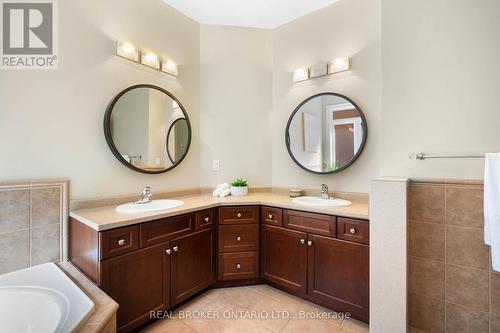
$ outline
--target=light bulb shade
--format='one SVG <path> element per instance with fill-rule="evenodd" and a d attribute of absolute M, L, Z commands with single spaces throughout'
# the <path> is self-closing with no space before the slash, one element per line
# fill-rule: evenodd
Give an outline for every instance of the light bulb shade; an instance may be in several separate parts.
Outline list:
<path fill-rule="evenodd" d="M 309 69 L 307 68 L 299 68 L 301 69 L 296 69 L 293 73 L 293 82 L 298 82 L 306 80 L 310 79 L 309 78 Z"/>
<path fill-rule="evenodd" d="M 178 75 L 178 65 L 173 61 L 167 58 L 165 58 L 162 60 L 162 64 L 161 69 L 162 71 L 171 75 L 176 76 Z"/>
<path fill-rule="evenodd" d="M 143 51 L 142 54 L 141 58 L 141 62 L 142 64 L 158 70 L 160 69 L 160 60 L 159 56 L 155 53 L 148 51 Z"/>
<path fill-rule="evenodd" d="M 311 67 L 309 71 L 310 73 L 310 78 L 315 78 L 327 75 L 328 74 L 328 70 L 327 69 L 328 65 L 327 62 L 321 62 L 316 64 L 312 66 Z"/>
<path fill-rule="evenodd" d="M 140 54 L 140 52 L 138 48 L 132 44 L 127 42 L 121 41 L 117 41 L 116 46 L 116 55 L 136 62 L 139 62 Z"/>
<path fill-rule="evenodd" d="M 341 58 L 337 58 L 333 60 L 329 63 L 329 71 L 328 69 L 329 74 L 337 73 L 340 72 L 345 71 L 350 69 L 350 58 L 348 57 L 343 57 Z"/>

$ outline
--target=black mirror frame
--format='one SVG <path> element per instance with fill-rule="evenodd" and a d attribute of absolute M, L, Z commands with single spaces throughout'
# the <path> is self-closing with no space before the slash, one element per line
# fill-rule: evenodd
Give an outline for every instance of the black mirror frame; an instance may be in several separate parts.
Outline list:
<path fill-rule="evenodd" d="M 124 165 L 128 168 L 141 173 L 148 174 L 159 174 L 167 172 L 178 166 L 184 159 L 187 155 L 190 147 L 192 133 L 189 117 L 185 109 L 178 99 L 172 94 L 163 88 L 149 84 L 137 84 L 139 85 L 134 85 L 127 88 L 122 91 L 112 99 L 106 110 L 103 123 L 105 137 L 108 145 L 114 156 Z M 138 88 L 148 88 L 155 89 L 164 93 L 176 102 L 183 113 L 187 122 L 188 130 L 188 135 L 187 146 L 185 154 L 181 157 L 179 161 L 168 168 L 157 171 L 144 170 L 136 167 L 124 159 L 118 150 L 113 141 L 111 133 L 111 116 L 115 105 L 122 96 L 129 91 Z"/>
<path fill-rule="evenodd" d="M 177 122 L 181 120 L 185 120 L 185 118 L 177 118 L 177 119 L 173 121 L 168 130 L 166 140 L 166 149 L 168 157 L 171 162 L 171 163 L 175 164 L 175 161 L 173 160 L 168 147 L 168 139 L 172 130 L 172 129 Z M 187 154 L 187 149 L 186 152 Z"/>
<path fill-rule="evenodd" d="M 309 97 L 300 103 L 294 110 L 288 120 L 285 131 L 285 141 L 288 153 L 294 162 L 301 168 L 309 172 L 322 175 L 331 174 L 337 173 L 344 170 L 353 164 L 359 157 L 364 149 L 367 140 L 368 134 L 368 130 L 366 120 L 364 114 L 361 110 L 356 103 L 346 96 L 341 94 L 330 92 L 322 92 Z M 363 137 L 359 150 L 357 152 L 350 161 L 350 162 L 340 168 L 331 171 L 323 172 L 314 171 L 307 168 L 298 161 L 294 156 L 291 150 L 290 145 L 290 136 L 289 131 L 291 123 L 295 115 L 300 109 L 303 105 L 312 99 L 323 95 L 330 95 L 339 97 L 344 99 L 351 103 L 354 107 L 360 114 L 361 119 L 362 119 Z"/>

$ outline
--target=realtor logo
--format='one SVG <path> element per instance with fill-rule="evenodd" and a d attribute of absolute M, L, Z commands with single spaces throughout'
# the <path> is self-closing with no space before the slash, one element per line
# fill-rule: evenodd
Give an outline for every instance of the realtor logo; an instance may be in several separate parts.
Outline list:
<path fill-rule="evenodd" d="M 2 24 L 1 25 L 2 31 L 1 36 L 2 40 L 1 59 L 0 67 L 4 69 L 57 69 L 57 10 L 55 0 L 36 1 L 0 0 Z"/>

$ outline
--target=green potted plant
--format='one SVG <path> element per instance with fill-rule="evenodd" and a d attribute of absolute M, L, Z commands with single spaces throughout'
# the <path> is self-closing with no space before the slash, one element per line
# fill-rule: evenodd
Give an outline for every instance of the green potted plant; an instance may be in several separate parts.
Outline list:
<path fill-rule="evenodd" d="M 231 184 L 231 195 L 236 196 L 244 196 L 248 194 L 248 187 L 247 180 L 245 180 L 241 178 L 236 178 Z"/>

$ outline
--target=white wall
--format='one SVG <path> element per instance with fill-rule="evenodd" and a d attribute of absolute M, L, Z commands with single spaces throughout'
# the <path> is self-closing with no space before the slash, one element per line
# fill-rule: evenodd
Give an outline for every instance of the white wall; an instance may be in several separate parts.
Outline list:
<path fill-rule="evenodd" d="M 273 30 L 273 100 L 272 123 L 272 186 L 319 188 L 321 183 L 327 183 L 334 190 L 368 192 L 369 188 L 369 179 L 379 175 L 378 167 L 381 157 L 377 150 L 379 146 L 378 136 L 381 130 L 380 118 L 381 108 L 381 51 L 380 47 L 381 5 L 379 0 L 342 0 L 332 5 Z M 286 149 L 284 132 L 288 118 L 297 105 L 306 98 L 317 93 L 331 91 L 346 95 L 354 100 L 366 115 L 368 127 L 368 140 L 363 153 L 357 162 L 347 169 L 336 175 L 315 175 L 303 170 L 293 162 Z M 294 69 L 346 55 L 352 56 L 352 70 L 299 83 L 292 83 L 292 73 Z"/>
<path fill-rule="evenodd" d="M 201 149 L 200 166 L 200 185 L 210 186 L 242 177 L 248 179 L 250 185 L 271 185 L 271 133 L 275 130 L 271 128 L 272 80 L 271 34 L 269 30 L 201 25 L 201 70 L 200 121 L 200 141 Z M 220 172 L 212 172 L 212 162 L 215 158 L 220 160 Z"/>
<path fill-rule="evenodd" d="M 383 145 L 382 174 L 429 178 L 482 178 L 484 160 L 438 160 L 412 161 L 407 158 L 410 153 L 452 153 L 500 151 L 500 96 L 498 92 L 500 85 L 500 39 L 498 35 L 500 28 L 500 0 L 471 1 L 467 0 L 416 1 L 404 0 L 383 0 L 382 14 L 383 90 Z"/>
<path fill-rule="evenodd" d="M 0 76 L 0 180 L 68 177 L 71 181 L 71 198 L 79 198 L 138 193 L 143 186 L 150 185 L 154 191 L 164 191 L 179 188 L 197 187 L 199 183 L 199 44 L 199 24 L 167 6 L 160 0 L 65 0 L 59 2 L 59 37 L 60 53 L 58 70 L 32 71 L 1 71 Z M 188 111 L 193 128 L 193 138 L 191 148 L 185 161 L 174 170 L 162 175 L 144 175 L 125 168 L 112 154 L 105 141 L 102 125 L 104 113 L 110 100 L 125 87 L 139 83 L 149 83 L 163 87 L 176 95 Z M 180 76 L 176 78 L 114 56 L 114 43 L 115 39 L 124 39 L 141 46 L 172 57 L 180 66 Z"/>

